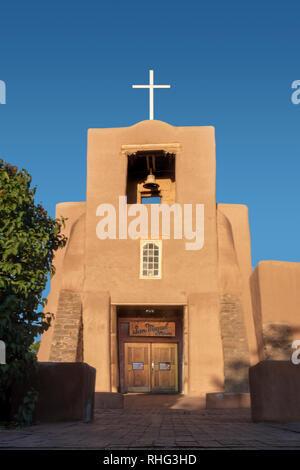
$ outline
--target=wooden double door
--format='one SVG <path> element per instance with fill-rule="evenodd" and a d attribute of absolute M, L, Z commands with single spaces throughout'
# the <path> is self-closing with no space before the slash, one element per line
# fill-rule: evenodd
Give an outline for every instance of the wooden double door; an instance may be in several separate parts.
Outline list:
<path fill-rule="evenodd" d="M 142 392 L 165 393 L 171 393 L 178 392 L 178 356 L 177 343 L 162 343 L 152 342 L 137 343 L 129 342 L 124 344 L 125 351 L 125 386 L 127 392 Z"/>

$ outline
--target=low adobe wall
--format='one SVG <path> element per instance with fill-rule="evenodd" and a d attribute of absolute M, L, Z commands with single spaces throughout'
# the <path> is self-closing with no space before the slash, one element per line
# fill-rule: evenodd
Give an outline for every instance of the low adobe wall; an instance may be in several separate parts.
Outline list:
<path fill-rule="evenodd" d="M 249 378 L 251 402 L 251 408 L 252 420 L 255 422 L 269 421 L 274 422 L 285 422 L 300 421 L 300 365 L 295 365 L 288 361 L 277 361 L 267 360 L 260 362 L 249 369 Z"/>
<path fill-rule="evenodd" d="M 37 374 L 32 379 L 30 385 L 34 387 L 39 393 L 38 402 L 33 417 L 34 421 L 45 422 L 82 420 L 88 422 L 93 419 L 94 405 L 94 397 L 96 370 L 92 367 L 85 363 L 71 363 L 62 362 L 58 363 L 50 362 L 40 362 L 38 366 Z M 24 392 L 17 383 L 12 395 L 12 417 L 16 412 Z"/>

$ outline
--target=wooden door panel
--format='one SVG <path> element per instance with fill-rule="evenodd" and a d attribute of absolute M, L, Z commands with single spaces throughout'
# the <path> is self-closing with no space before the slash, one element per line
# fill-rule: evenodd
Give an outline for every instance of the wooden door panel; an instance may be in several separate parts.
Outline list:
<path fill-rule="evenodd" d="M 177 344 L 171 343 L 152 343 L 152 392 L 178 392 L 178 365 L 177 348 Z"/>
<path fill-rule="evenodd" d="M 125 374 L 126 392 L 148 392 L 151 390 L 150 371 L 151 373 L 150 352 L 150 343 L 125 343 Z"/>

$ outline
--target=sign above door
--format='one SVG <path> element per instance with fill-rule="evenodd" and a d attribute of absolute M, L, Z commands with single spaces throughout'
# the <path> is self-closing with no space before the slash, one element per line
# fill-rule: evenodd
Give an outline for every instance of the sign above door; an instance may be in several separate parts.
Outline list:
<path fill-rule="evenodd" d="M 170 337 L 175 336 L 175 322 L 166 322 L 158 321 L 160 322 L 144 321 L 130 321 L 130 336 L 146 336 L 165 337 L 163 336 Z"/>

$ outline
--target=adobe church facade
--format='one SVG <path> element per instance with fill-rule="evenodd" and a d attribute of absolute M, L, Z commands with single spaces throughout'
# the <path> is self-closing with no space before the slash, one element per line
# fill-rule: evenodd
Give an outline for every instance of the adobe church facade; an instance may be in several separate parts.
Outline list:
<path fill-rule="evenodd" d="M 56 314 L 52 325 L 42 338 L 38 359 L 42 361 L 83 361 L 96 368 L 96 392 L 114 392 L 181 393 L 188 396 L 201 396 L 211 392 L 248 392 L 248 367 L 263 359 L 290 357 L 292 341 L 300 338 L 300 316 L 300 263 L 262 261 L 252 273 L 248 211 L 246 205 L 216 204 L 216 164 L 214 127 L 175 127 L 160 121 L 148 120 L 126 128 L 90 129 L 88 133 L 86 202 L 69 202 L 56 205 L 56 216 L 67 217 L 65 233 L 68 238 L 67 246 L 55 255 L 56 273 L 52 281 L 46 310 Z M 160 231 L 159 238 L 144 237 L 130 238 L 122 237 L 99 239 L 96 233 L 100 218 L 98 210 L 99 204 L 111 204 L 118 210 L 120 196 L 127 196 L 127 211 L 135 204 L 145 204 L 149 208 L 152 202 L 164 204 L 204 204 L 204 244 L 200 249 L 186 250 L 186 239 L 165 238 Z M 154 176 L 155 184 L 146 185 L 150 174 Z"/>

